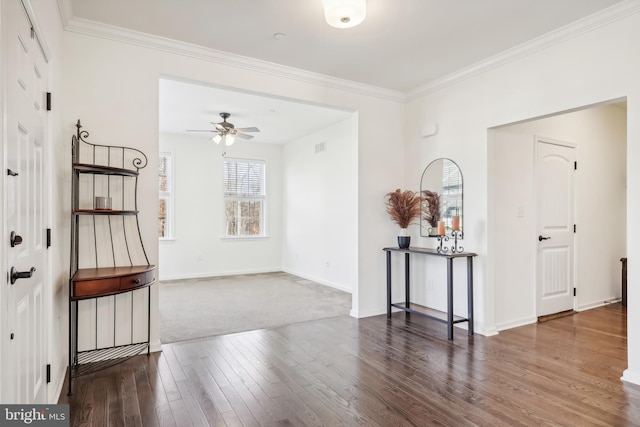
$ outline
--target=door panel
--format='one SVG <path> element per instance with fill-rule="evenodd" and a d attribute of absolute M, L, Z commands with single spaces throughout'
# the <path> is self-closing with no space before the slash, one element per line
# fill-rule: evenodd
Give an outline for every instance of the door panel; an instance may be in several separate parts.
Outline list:
<path fill-rule="evenodd" d="M 574 176 L 575 148 L 546 141 L 537 140 L 537 155 L 536 172 L 538 215 L 537 258 L 537 316 L 541 316 L 573 309 L 574 265 L 574 240 L 573 236 L 574 214 Z"/>
<path fill-rule="evenodd" d="M 12 284 L 8 273 L 6 282 L 8 311 L 7 324 L 10 334 L 2 338 L 7 350 L 3 369 L 3 403 L 46 403 L 46 372 L 47 338 L 45 330 L 48 313 L 45 301 L 47 291 L 44 280 L 47 276 L 45 237 L 47 205 L 44 189 L 46 169 L 46 115 L 43 108 L 48 78 L 48 66 L 37 40 L 33 36 L 30 22 L 20 0 L 8 0 L 3 2 L 3 9 L 7 49 L 5 56 L 7 67 L 7 114 L 6 167 L 18 174 L 6 177 L 5 203 L 7 215 L 4 227 L 5 237 L 13 232 L 22 237 L 22 242 L 14 247 L 10 246 L 9 239 L 3 243 L 8 269 L 13 267 L 20 272 L 28 272 L 35 268 L 31 276 L 17 279 Z"/>

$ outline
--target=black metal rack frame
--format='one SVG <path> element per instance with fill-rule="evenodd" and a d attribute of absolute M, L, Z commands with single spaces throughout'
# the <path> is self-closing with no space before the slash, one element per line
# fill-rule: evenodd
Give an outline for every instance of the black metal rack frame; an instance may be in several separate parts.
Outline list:
<path fill-rule="evenodd" d="M 72 215 L 69 288 L 69 380 L 68 394 L 72 394 L 72 379 L 116 364 L 145 351 L 150 354 L 150 338 L 151 284 L 155 283 L 155 276 L 147 283 L 102 295 L 74 295 L 74 283 L 79 270 L 99 271 L 114 267 L 142 265 L 145 270 L 152 271 L 156 266 L 151 266 L 143 243 L 138 216 L 137 192 L 139 171 L 148 165 L 148 159 L 143 152 L 134 148 L 89 143 L 86 139 L 89 135 L 78 120 L 76 124 L 77 132 L 72 138 L 72 190 L 71 211 Z M 131 344 L 116 345 L 117 295 L 139 289 L 147 286 L 147 341 L 134 342 L 134 297 L 130 298 L 131 310 Z M 95 349 L 78 351 L 78 302 L 87 299 L 96 299 Z M 102 298 L 113 298 L 113 309 L 114 329 L 113 346 L 98 348 L 98 323 L 97 300 Z M 95 200 L 97 187 L 106 188 L 106 196 L 119 198 L 117 209 L 81 208 L 81 203 L 87 203 L 87 193 L 82 201 L 80 191 L 81 187 L 80 176 L 89 175 L 89 190 L 91 201 Z M 92 260 L 93 265 L 80 268 L 80 217 L 88 218 L 88 229 L 92 230 L 93 256 L 84 257 L 85 264 Z M 99 231 L 103 229 L 109 240 L 99 240 Z M 98 247 L 110 246 L 107 255 Z M 127 188 L 132 188 L 132 195 L 128 195 Z M 106 280 L 118 281 L 118 276 Z M 134 221 L 130 225 L 125 221 Z M 104 222 L 98 223 L 97 218 Z"/>

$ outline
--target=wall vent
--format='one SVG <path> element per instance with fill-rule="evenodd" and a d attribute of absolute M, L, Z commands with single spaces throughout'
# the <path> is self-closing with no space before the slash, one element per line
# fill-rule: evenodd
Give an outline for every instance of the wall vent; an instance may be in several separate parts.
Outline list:
<path fill-rule="evenodd" d="M 315 153 L 317 154 L 326 151 L 326 141 L 324 141 L 315 145 Z"/>

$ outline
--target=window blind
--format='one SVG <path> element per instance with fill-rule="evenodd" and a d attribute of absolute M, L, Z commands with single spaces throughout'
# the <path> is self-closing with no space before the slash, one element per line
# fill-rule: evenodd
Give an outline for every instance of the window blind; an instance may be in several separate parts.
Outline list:
<path fill-rule="evenodd" d="M 224 162 L 224 195 L 228 197 L 265 197 L 264 176 L 265 165 L 263 161 L 252 160 L 250 161 L 244 160 L 226 159 Z"/>

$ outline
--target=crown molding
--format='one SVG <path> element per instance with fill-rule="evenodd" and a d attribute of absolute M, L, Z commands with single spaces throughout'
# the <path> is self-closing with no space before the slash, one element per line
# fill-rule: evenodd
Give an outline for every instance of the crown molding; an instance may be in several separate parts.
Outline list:
<path fill-rule="evenodd" d="M 497 54 L 484 59 L 476 63 L 440 78 L 434 80 L 407 92 L 405 100 L 410 101 L 494 69 L 566 41 L 570 39 L 597 29 L 640 12 L 640 0 L 627 0 L 626 1 L 602 10 L 572 23 Z"/>
<path fill-rule="evenodd" d="M 533 39 L 415 88 L 405 93 L 291 67 L 174 40 L 80 18 L 73 17 L 71 0 L 57 0 L 63 25 L 66 31 L 107 39 L 207 61 L 336 89 L 398 102 L 410 101 L 515 61 L 611 23 L 640 12 L 640 0 L 627 0 Z"/>
<path fill-rule="evenodd" d="M 57 3 L 62 23 L 63 28 L 67 29 L 66 28 L 69 23 L 73 17 L 73 8 L 70 0 L 57 0 Z"/>
<path fill-rule="evenodd" d="M 399 102 L 406 102 L 406 97 L 405 93 L 356 82 L 296 68 L 234 54 L 144 33 L 80 18 L 73 17 L 69 18 L 68 10 L 61 6 L 70 0 L 58 0 L 65 30 L 75 33 L 112 40 L 178 55 L 189 57 L 285 78 L 373 97 Z"/>

